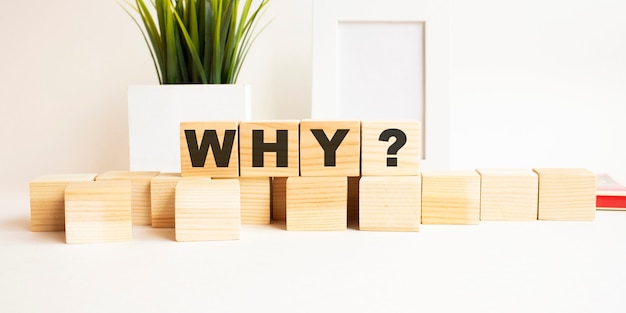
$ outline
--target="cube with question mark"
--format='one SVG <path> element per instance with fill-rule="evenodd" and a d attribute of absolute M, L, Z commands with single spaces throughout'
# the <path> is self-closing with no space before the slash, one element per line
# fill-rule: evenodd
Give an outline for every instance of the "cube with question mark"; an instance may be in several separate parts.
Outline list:
<path fill-rule="evenodd" d="M 361 121 L 361 176 L 418 176 L 420 171 L 421 147 L 421 134 L 420 123 L 417 121 Z"/>

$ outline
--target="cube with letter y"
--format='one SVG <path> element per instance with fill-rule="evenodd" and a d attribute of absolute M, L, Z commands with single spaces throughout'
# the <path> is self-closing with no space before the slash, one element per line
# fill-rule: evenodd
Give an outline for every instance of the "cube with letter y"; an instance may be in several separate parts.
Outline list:
<path fill-rule="evenodd" d="M 305 120 L 300 122 L 300 176 L 360 176 L 360 121 L 323 121 Z"/>
<path fill-rule="evenodd" d="M 180 124 L 181 174 L 184 177 L 239 177 L 238 150 L 238 121 L 218 121 L 216 122 L 184 122 Z"/>

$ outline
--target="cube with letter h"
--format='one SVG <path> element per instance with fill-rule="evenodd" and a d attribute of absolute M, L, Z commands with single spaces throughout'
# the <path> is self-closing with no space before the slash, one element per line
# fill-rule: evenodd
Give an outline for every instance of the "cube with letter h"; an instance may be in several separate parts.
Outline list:
<path fill-rule="evenodd" d="M 299 175 L 299 143 L 298 139 L 299 135 L 299 121 L 260 121 L 256 122 L 241 122 L 239 130 L 240 132 L 240 173 L 242 177 L 270 177 L 277 176 L 286 177 Z"/>

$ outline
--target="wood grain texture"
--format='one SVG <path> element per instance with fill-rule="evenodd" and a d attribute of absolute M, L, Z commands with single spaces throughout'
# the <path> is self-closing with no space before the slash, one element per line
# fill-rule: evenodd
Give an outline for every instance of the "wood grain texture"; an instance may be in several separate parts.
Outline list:
<path fill-rule="evenodd" d="M 239 158 L 238 121 L 214 121 L 210 122 L 184 122 L 180 124 L 180 142 L 181 164 L 181 175 L 184 177 L 209 177 L 234 178 L 239 176 Z M 236 132 L 228 160 L 226 167 L 218 167 L 215 160 L 212 148 L 209 148 L 206 159 L 203 167 L 194 167 L 192 163 L 185 133 L 185 130 L 191 130 L 195 131 L 198 148 L 200 147 L 203 139 L 205 130 L 215 130 L 219 142 L 220 148 L 224 147 L 225 134 L 227 130 Z"/>
<path fill-rule="evenodd" d="M 240 189 L 241 224 L 270 224 L 270 208 L 271 204 L 270 199 L 270 185 L 271 177 L 239 177 Z M 221 180 L 223 178 L 214 178 L 217 180 Z"/>
<path fill-rule="evenodd" d="M 418 176 L 420 172 L 421 148 L 421 138 L 420 123 L 416 121 L 361 121 L 361 176 Z M 406 136 L 406 143 L 399 149 L 395 155 L 388 154 L 388 149 L 397 141 L 393 137 L 386 141 L 379 140 L 381 133 L 389 129 L 394 129 L 401 130 Z M 387 161 L 388 157 L 396 158 L 397 162 L 397 166 L 388 166 Z"/>
<path fill-rule="evenodd" d="M 276 221 L 286 221 L 286 187 L 287 177 L 273 177 L 272 186 L 272 219 Z"/>
<path fill-rule="evenodd" d="M 241 224 L 270 224 L 271 217 L 270 214 L 270 192 L 270 177 L 239 177 L 240 183 L 241 197 Z"/>
<path fill-rule="evenodd" d="M 182 177 L 180 173 L 161 173 L 151 180 L 151 211 L 152 227 L 159 228 L 175 228 L 175 191 L 177 183 Z"/>
<path fill-rule="evenodd" d="M 364 176 L 360 178 L 359 227 L 360 230 L 382 231 L 419 231 L 421 220 L 421 178 L 417 176 Z"/>
<path fill-rule="evenodd" d="M 110 171 L 97 176 L 95 181 L 110 181 L 127 180 L 132 183 L 132 217 L 133 225 L 144 226 L 151 226 L 152 222 L 151 213 L 151 200 L 150 185 L 153 178 L 160 173 L 157 171 Z"/>
<path fill-rule="evenodd" d="M 66 243 L 94 243 L 130 241 L 132 237 L 131 181 L 114 181 L 73 182 L 68 185 L 65 191 L 65 209 Z"/>
<path fill-rule="evenodd" d="M 52 231 L 61 231 L 65 230 L 65 188 L 71 182 L 86 182 L 95 180 L 96 174 L 66 174 L 64 175 L 47 175 L 36 178 L 29 183 L 31 223 L 31 231 L 35 232 Z"/>
<path fill-rule="evenodd" d="M 538 174 L 539 180 L 538 220 L 585 221 L 589 221 L 594 220 L 596 208 L 596 175 L 592 172 L 586 169 L 566 168 L 537 168 L 533 170 Z"/>
<path fill-rule="evenodd" d="M 175 233 L 177 241 L 237 240 L 240 238 L 241 219 L 240 202 L 240 187 L 238 179 L 191 179 L 181 179 L 176 186 L 175 217 L 176 222 Z"/>
<path fill-rule="evenodd" d="M 300 176 L 351 176 L 355 177 L 360 175 L 360 121 L 321 121 L 303 120 L 300 124 Z M 325 166 L 325 155 L 324 150 L 311 131 L 313 129 L 320 129 L 324 131 L 326 138 L 331 141 L 338 129 L 347 129 L 348 132 L 335 151 L 335 166 Z"/>
<path fill-rule="evenodd" d="M 529 169 L 476 169 L 481 176 L 481 198 L 480 202 L 481 220 L 486 221 L 532 221 L 537 220 L 538 184 L 538 177 L 536 173 Z"/>
<path fill-rule="evenodd" d="M 299 176 L 299 121 L 294 121 L 286 120 L 284 121 L 243 121 L 239 124 L 240 144 L 240 175 L 243 177 L 262 177 L 285 176 Z M 283 153 L 287 153 L 287 167 L 277 167 L 277 152 L 265 152 L 263 155 L 263 167 L 253 167 L 253 131 L 260 130 L 264 132 L 264 143 L 272 144 L 277 142 L 277 131 L 282 130 L 287 131 L 287 145 L 285 150 L 279 150 Z"/>
<path fill-rule="evenodd" d="M 480 216 L 480 177 L 478 173 L 474 171 L 422 171 L 422 224 L 478 224 Z"/>
<path fill-rule="evenodd" d="M 286 230 L 313 230 L 318 231 L 347 230 L 347 177 L 287 177 L 286 200 Z"/>

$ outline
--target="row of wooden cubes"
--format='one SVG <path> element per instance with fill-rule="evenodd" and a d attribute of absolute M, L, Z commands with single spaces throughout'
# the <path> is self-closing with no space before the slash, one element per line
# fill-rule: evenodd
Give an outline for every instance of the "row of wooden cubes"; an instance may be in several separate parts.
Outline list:
<path fill-rule="evenodd" d="M 127 200 L 131 212 L 129 218 L 133 225 L 143 225 L 157 227 L 174 227 L 175 192 L 178 182 L 183 179 L 179 173 L 142 172 L 122 171 L 118 172 L 108 172 L 101 175 L 91 174 L 49 175 L 31 180 L 30 185 L 31 231 L 62 231 L 66 229 L 66 220 L 71 220 L 73 211 L 81 205 L 86 207 L 85 212 L 90 211 L 87 201 L 90 197 L 98 201 L 114 205 L 125 205 Z M 271 178 L 242 178 L 233 179 L 237 182 L 237 202 L 241 204 L 241 222 L 245 224 L 270 224 L 270 186 Z M 191 178 L 190 180 L 210 180 L 210 178 Z M 104 184 L 104 182 L 119 182 L 120 184 Z M 228 183 L 226 179 L 217 179 L 223 182 Z M 70 214 L 69 219 L 65 213 L 69 210 Z M 239 198 L 241 192 L 244 197 Z M 71 205 L 77 203 L 76 207 Z M 107 197 L 102 196 L 107 193 Z M 78 198 L 78 202 L 73 201 Z"/>
<path fill-rule="evenodd" d="M 348 217 L 358 217 L 360 230 L 417 231 L 420 224 L 476 224 L 480 220 L 592 220 L 595 213 L 595 176 L 590 171 L 574 169 L 536 169 L 534 170 L 497 170 L 422 172 L 422 176 L 369 176 L 357 178 L 339 177 L 304 177 L 274 178 L 273 195 L 274 219 L 285 220 L 287 230 L 345 230 Z M 177 238 L 187 229 L 198 229 L 195 220 L 202 216 L 211 217 L 211 212 L 201 208 L 211 202 L 217 205 L 237 203 L 229 212 L 237 215 L 228 228 L 241 223 L 270 223 L 270 178 L 217 179 L 204 189 L 197 189 L 199 179 L 182 179 L 179 174 L 160 174 L 156 172 L 112 172 L 97 176 L 93 174 L 55 177 L 42 177 L 31 182 L 31 226 L 33 231 L 67 230 L 68 243 L 75 231 L 102 235 L 101 224 L 84 221 L 77 230 L 66 225 L 95 215 L 102 219 L 138 225 L 151 225 L 155 227 L 177 227 Z M 103 202 L 111 206 L 107 216 L 101 211 Z M 125 206 L 132 207 L 132 218 L 122 211 Z M 187 216 L 191 226 L 187 228 L 183 222 Z M 88 201 L 95 198 L 99 201 Z"/>
<path fill-rule="evenodd" d="M 274 219 L 285 220 L 287 230 L 315 230 L 345 229 L 346 224 L 342 217 L 358 220 L 360 230 L 403 231 L 418 231 L 420 224 L 477 224 L 481 221 L 577 220 L 589 221 L 595 218 L 595 174 L 585 169 L 542 169 L 526 170 L 480 169 L 475 171 L 423 171 L 420 176 L 368 176 L 351 178 L 333 177 L 304 177 L 274 178 Z M 347 197 L 340 191 L 348 189 Z"/>
<path fill-rule="evenodd" d="M 101 199 L 105 202 L 119 200 L 119 205 L 125 205 L 128 199 L 128 206 L 132 208 L 131 217 L 134 225 L 150 225 L 151 221 L 150 209 L 151 205 L 150 195 L 151 181 L 160 172 L 133 172 L 122 171 L 118 172 L 108 172 L 100 175 L 94 174 L 79 174 L 47 175 L 39 177 L 31 181 L 29 185 L 30 191 L 31 231 L 62 231 L 66 229 L 66 211 L 73 213 L 73 207 L 67 207 L 67 202 L 73 205 L 73 200 L 77 199 L 77 205 L 86 204 L 88 198 L 82 198 L 84 196 Z M 107 190 L 107 187 L 114 187 L 116 184 L 104 184 L 104 182 L 122 182 L 116 186 L 120 188 Z M 111 198 L 101 196 L 105 190 L 110 194 Z M 98 184 L 93 183 L 98 180 Z"/>

